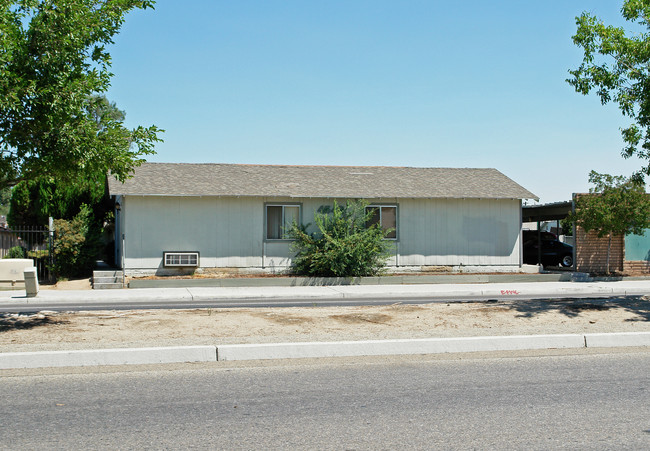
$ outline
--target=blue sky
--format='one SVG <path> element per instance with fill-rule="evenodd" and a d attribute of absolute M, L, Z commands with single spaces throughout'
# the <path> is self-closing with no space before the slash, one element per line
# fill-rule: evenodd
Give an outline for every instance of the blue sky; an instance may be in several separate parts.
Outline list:
<path fill-rule="evenodd" d="M 619 128 L 627 123 L 615 105 L 602 106 L 596 96 L 579 96 L 565 81 L 569 69 L 579 66 L 582 53 L 570 40 L 575 31 L 575 17 L 587 9 L 610 23 L 621 23 L 618 0 L 549 0 L 542 2 L 511 0 L 449 2 L 435 0 L 373 1 L 264 0 L 158 0 L 156 9 L 130 13 L 111 50 L 114 75 L 108 97 L 127 113 L 127 126 L 155 124 L 166 130 L 150 161 L 269 164 L 376 165 L 433 167 L 494 167 L 536 194 L 543 203 L 570 199 L 571 193 L 587 191 L 589 170 L 628 175 L 643 163 L 622 158 Z"/>

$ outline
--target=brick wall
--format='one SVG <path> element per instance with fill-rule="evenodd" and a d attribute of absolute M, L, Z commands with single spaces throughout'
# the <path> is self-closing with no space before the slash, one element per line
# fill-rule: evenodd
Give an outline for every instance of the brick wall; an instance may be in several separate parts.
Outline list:
<path fill-rule="evenodd" d="M 606 273 L 606 266 L 608 241 L 608 237 L 599 238 L 596 233 L 592 231 L 587 234 L 582 228 L 576 227 L 576 271 L 580 272 L 597 273 Z M 610 254 L 610 272 L 620 272 L 624 270 L 624 236 L 613 236 L 612 240 Z"/>
<path fill-rule="evenodd" d="M 625 260 L 624 263 L 624 273 L 628 275 L 647 275 L 650 271 L 650 262 L 646 261 L 629 261 Z"/>

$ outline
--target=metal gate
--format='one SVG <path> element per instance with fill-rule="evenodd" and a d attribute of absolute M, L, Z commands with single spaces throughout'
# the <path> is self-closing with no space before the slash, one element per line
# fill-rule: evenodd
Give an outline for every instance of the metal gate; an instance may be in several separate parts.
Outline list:
<path fill-rule="evenodd" d="M 51 225 L 49 226 L 24 226 L 16 229 L 0 228 L 0 258 L 29 258 L 34 261 L 34 265 L 37 269 L 38 279 L 43 282 L 52 282 L 52 278 L 50 269 L 53 261 L 53 254 L 52 250 L 53 240 L 53 229 Z"/>

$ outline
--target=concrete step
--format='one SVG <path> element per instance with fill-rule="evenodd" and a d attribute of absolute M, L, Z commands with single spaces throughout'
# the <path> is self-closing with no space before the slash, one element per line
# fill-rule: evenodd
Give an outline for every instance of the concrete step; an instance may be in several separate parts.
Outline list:
<path fill-rule="evenodd" d="M 122 277 L 93 277 L 93 281 L 92 279 L 93 284 L 104 283 L 122 283 Z"/>
<path fill-rule="evenodd" d="M 123 276 L 123 271 L 119 270 L 96 270 L 94 271 L 93 272 L 93 278 L 100 277 L 118 277 L 122 278 Z"/>
<path fill-rule="evenodd" d="M 123 271 L 119 270 L 97 270 L 93 272 L 92 283 L 93 289 L 114 289 L 123 288 L 124 276 Z"/>
<path fill-rule="evenodd" d="M 120 282 L 118 283 L 94 283 L 93 285 L 93 289 L 122 289 L 124 285 Z"/>

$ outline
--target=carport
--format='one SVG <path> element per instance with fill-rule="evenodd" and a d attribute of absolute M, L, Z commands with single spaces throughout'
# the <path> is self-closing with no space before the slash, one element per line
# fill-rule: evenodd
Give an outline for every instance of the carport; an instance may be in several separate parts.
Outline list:
<path fill-rule="evenodd" d="M 567 201 L 565 202 L 559 202 L 522 207 L 522 223 L 529 222 L 535 222 L 537 225 L 537 238 L 539 243 L 541 243 L 541 235 L 540 226 L 542 222 L 549 221 L 556 221 L 556 228 L 560 229 L 560 220 L 565 219 L 571 212 L 573 208 L 573 201 Z M 538 265 L 541 260 L 541 246 L 538 246 Z M 575 266 L 575 245 L 574 247 L 573 254 L 574 268 Z"/>

